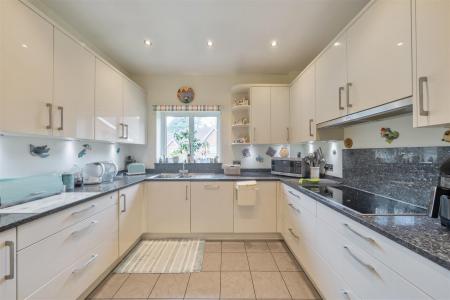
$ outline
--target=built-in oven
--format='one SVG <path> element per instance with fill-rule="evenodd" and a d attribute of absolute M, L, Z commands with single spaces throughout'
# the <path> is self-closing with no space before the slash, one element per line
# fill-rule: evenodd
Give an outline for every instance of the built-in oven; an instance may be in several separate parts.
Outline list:
<path fill-rule="evenodd" d="M 271 172 L 272 174 L 288 176 L 293 177 L 298 177 L 298 178 L 302 177 L 302 162 L 301 158 L 272 158 L 271 165 Z"/>

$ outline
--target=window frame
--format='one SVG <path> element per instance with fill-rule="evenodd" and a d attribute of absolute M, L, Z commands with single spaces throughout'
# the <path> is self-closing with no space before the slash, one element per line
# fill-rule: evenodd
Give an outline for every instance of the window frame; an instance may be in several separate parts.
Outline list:
<path fill-rule="evenodd" d="M 222 154 L 222 142 L 221 125 L 222 119 L 221 111 L 158 111 L 157 114 L 157 125 L 156 142 L 158 150 L 157 153 L 157 159 L 163 156 L 168 158 L 167 149 L 167 138 L 166 117 L 188 117 L 189 126 L 190 140 L 192 139 L 194 132 L 194 117 L 217 117 L 217 155 L 220 161 Z M 192 153 L 192 149 L 190 149 L 191 155 Z"/>

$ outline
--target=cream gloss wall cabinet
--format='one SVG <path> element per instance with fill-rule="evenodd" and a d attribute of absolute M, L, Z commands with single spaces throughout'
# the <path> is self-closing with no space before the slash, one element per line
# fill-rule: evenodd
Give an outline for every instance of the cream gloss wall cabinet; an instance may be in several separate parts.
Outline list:
<path fill-rule="evenodd" d="M 26 133 L 42 135 L 52 135 L 52 129 L 53 73 L 53 25 L 32 11 L 19 1 L 15 0 L 1 0 L 0 5 L 0 17 L 1 29 L 0 37 L 2 46 L 0 50 L 0 130 L 15 133 Z"/>
<path fill-rule="evenodd" d="M 135 144 L 146 144 L 146 139 L 147 133 L 146 129 L 147 115 L 147 108 L 145 94 L 141 87 L 129 79 L 124 77 L 123 80 L 123 119 L 124 133 L 123 142 Z"/>
<path fill-rule="evenodd" d="M 270 87 L 250 87 L 250 94 L 251 108 L 250 117 L 252 129 L 250 133 L 251 135 L 251 144 L 270 144 L 271 141 L 270 136 L 270 109 L 271 105 L 270 104 L 271 100 L 270 95 Z"/>
<path fill-rule="evenodd" d="M 11 229 L 0 233 L 0 299 L 10 300 L 8 299 L 15 300 L 16 298 L 16 282 L 17 278 L 16 274 L 16 229 Z"/>
<path fill-rule="evenodd" d="M 143 208 L 143 194 L 144 184 L 137 184 L 130 187 L 128 187 L 119 191 L 119 256 L 127 252 L 135 243 L 139 239 L 143 232 L 143 220 L 142 216 Z"/>
<path fill-rule="evenodd" d="M 415 22 L 416 54 L 416 67 L 414 79 L 414 116 L 415 126 L 421 127 L 425 126 L 450 124 L 450 24 L 450 1 L 444 0 L 415 0 Z"/>

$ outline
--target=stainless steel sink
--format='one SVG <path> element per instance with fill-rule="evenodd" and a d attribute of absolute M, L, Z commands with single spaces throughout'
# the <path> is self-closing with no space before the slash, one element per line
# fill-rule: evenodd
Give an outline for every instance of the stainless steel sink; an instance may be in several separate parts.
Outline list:
<path fill-rule="evenodd" d="M 172 179 L 181 178 L 180 174 L 176 173 L 162 173 L 155 176 L 152 176 L 152 178 L 159 179 Z"/>

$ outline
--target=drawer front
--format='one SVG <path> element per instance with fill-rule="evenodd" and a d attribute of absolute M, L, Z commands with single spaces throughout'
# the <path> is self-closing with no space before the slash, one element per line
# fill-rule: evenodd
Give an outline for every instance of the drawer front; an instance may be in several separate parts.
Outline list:
<path fill-rule="evenodd" d="M 316 200 L 312 199 L 311 198 L 296 190 L 284 184 L 283 185 L 283 193 L 284 197 L 289 200 L 296 203 L 299 207 L 307 210 L 314 215 L 316 215 Z"/>
<path fill-rule="evenodd" d="M 59 272 L 76 261 L 79 257 L 95 247 L 99 241 L 104 241 L 107 237 L 112 240 L 111 232 L 117 232 L 118 226 L 117 205 L 114 205 L 99 213 L 62 231 L 18 252 L 18 290 L 20 299 L 24 298 L 46 283 Z"/>
<path fill-rule="evenodd" d="M 107 195 L 100 197 L 79 205 L 69 208 L 57 213 L 47 216 L 26 224 L 22 225 L 18 227 L 18 251 L 35 243 L 72 225 L 93 215 L 116 203 L 117 203 L 117 193 L 112 193 Z"/>
<path fill-rule="evenodd" d="M 298 199 L 288 198 L 287 203 L 286 212 L 286 216 L 290 219 L 292 224 L 301 237 L 301 241 L 306 242 L 312 243 L 314 239 L 315 235 L 315 228 L 314 226 L 316 217 L 308 210 L 304 209 L 304 207 L 299 205 L 299 201 L 295 201 Z"/>
<path fill-rule="evenodd" d="M 448 289 L 447 287 L 450 283 L 450 272 L 436 264 L 415 253 L 368 228 L 344 216 L 321 204 L 318 204 L 317 211 L 318 217 L 321 221 L 326 222 L 351 242 L 363 249 L 416 286 L 434 298 L 439 299 L 443 299 L 448 298 Z M 420 272 L 416 271 L 420 268 Z"/>
<path fill-rule="evenodd" d="M 109 234 L 107 239 L 99 246 L 87 252 L 74 263 L 65 269 L 49 282 L 45 285 L 36 291 L 26 299 L 41 300 L 75 300 L 117 259 L 118 240 L 117 231 Z"/>
<path fill-rule="evenodd" d="M 319 221 L 317 225 L 317 248 L 320 254 L 341 278 L 345 278 L 355 293 L 365 299 L 432 299 L 366 252 L 335 231 L 326 223 Z"/>

